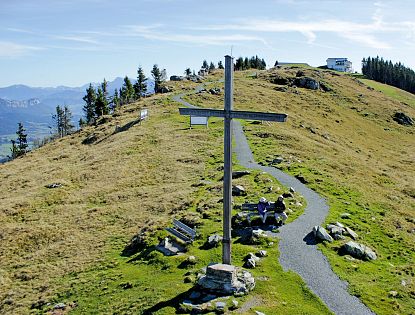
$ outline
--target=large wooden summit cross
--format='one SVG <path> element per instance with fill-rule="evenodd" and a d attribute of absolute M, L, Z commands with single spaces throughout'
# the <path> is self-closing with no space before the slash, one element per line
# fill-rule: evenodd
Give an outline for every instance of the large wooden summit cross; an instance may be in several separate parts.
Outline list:
<path fill-rule="evenodd" d="M 181 115 L 190 115 L 202 117 L 220 117 L 224 118 L 224 168 L 223 201 L 224 210 L 223 213 L 223 232 L 222 263 L 231 265 L 231 216 L 232 194 L 232 119 L 236 118 L 240 119 L 285 122 L 287 118 L 287 114 L 282 114 L 242 111 L 236 111 L 232 110 L 233 106 L 233 57 L 227 55 L 225 58 L 225 99 L 224 110 L 208 109 L 180 108 L 179 109 Z"/>

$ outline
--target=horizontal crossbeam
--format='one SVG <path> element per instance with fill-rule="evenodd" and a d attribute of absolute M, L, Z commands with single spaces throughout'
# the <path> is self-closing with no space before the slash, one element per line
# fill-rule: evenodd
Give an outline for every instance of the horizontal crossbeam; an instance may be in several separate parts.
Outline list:
<path fill-rule="evenodd" d="M 265 113 L 261 112 L 239 111 L 229 111 L 229 118 L 235 119 L 256 120 L 268 121 L 285 122 L 287 119 L 287 114 Z M 184 108 L 179 108 L 180 115 L 192 115 L 202 117 L 218 117 L 225 118 L 227 113 L 224 110 L 208 109 Z"/>

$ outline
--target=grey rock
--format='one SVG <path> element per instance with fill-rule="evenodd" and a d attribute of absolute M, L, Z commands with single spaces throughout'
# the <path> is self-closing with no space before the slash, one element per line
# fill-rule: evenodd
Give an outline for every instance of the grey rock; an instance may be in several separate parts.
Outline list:
<path fill-rule="evenodd" d="M 244 266 L 245 268 L 254 269 L 256 266 L 256 260 L 252 258 L 250 258 L 246 260 Z"/>
<path fill-rule="evenodd" d="M 198 299 L 201 297 L 201 293 L 197 291 L 193 291 L 190 295 L 189 298 L 193 300 Z"/>
<path fill-rule="evenodd" d="M 345 228 L 345 227 L 342 223 L 338 222 L 335 222 L 335 224 L 333 224 L 341 228 Z"/>
<path fill-rule="evenodd" d="M 245 196 L 246 194 L 245 188 L 243 186 L 239 185 L 235 185 L 233 186 L 232 187 L 232 195 L 237 196 Z"/>
<path fill-rule="evenodd" d="M 221 244 L 222 238 L 223 240 L 222 236 L 218 235 L 219 234 L 215 234 L 213 235 L 212 235 L 208 237 L 208 241 L 207 241 L 209 246 L 212 247 L 216 247 L 220 242 Z"/>
<path fill-rule="evenodd" d="M 247 170 L 243 170 L 245 171 L 236 171 L 232 172 L 232 178 L 235 179 L 242 177 L 246 175 L 252 174 L 251 173 L 251 172 Z"/>
<path fill-rule="evenodd" d="M 63 186 L 61 183 L 51 183 L 53 184 L 49 184 L 44 187 L 51 189 L 58 188 L 59 188 Z"/>
<path fill-rule="evenodd" d="M 328 224 L 327 227 L 327 229 L 331 235 L 342 235 L 344 233 L 345 229 L 336 225 Z"/>
<path fill-rule="evenodd" d="M 324 241 L 333 242 L 333 239 L 329 234 L 323 227 L 319 226 L 315 226 L 314 228 L 313 226 L 313 233 L 316 238 L 316 239 Z"/>
<path fill-rule="evenodd" d="M 357 243 L 352 241 L 350 241 L 342 246 L 342 251 L 347 254 L 351 255 L 353 257 L 358 259 L 369 260 L 375 260 L 378 258 L 377 257 L 374 251 L 368 247 L 362 244 Z"/>
<path fill-rule="evenodd" d="M 302 88 L 305 88 L 313 90 L 318 90 L 320 87 L 320 83 L 316 80 L 312 78 L 308 77 L 302 77 L 294 79 L 294 83 L 295 85 Z"/>
<path fill-rule="evenodd" d="M 281 157 L 276 157 L 278 158 L 274 158 L 272 161 L 272 164 L 279 164 L 283 162 L 285 160 Z"/>
<path fill-rule="evenodd" d="M 343 213 L 339 216 L 343 219 L 347 219 L 351 217 L 351 214 L 349 213 Z"/>
<path fill-rule="evenodd" d="M 252 253 L 248 253 L 248 254 L 245 258 L 245 260 L 252 259 L 256 262 L 257 262 L 261 259 Z"/>
<path fill-rule="evenodd" d="M 342 240 L 346 238 L 341 234 L 335 234 L 332 236 L 334 240 Z"/>
<path fill-rule="evenodd" d="M 190 265 L 192 265 L 196 264 L 197 260 L 195 256 L 190 256 L 186 259 L 186 263 Z"/>
<path fill-rule="evenodd" d="M 238 308 L 239 304 L 240 303 L 236 300 L 232 300 L 231 310 L 232 309 L 234 310 Z"/>
<path fill-rule="evenodd" d="M 170 76 L 170 81 L 181 81 L 185 80 L 185 77 L 176 75 L 172 75 L 174 76 Z"/>
<path fill-rule="evenodd" d="M 402 112 L 396 112 L 393 117 L 393 120 L 397 122 L 399 124 L 407 126 L 411 126 L 415 123 L 413 119 L 404 113 Z"/>
<path fill-rule="evenodd" d="M 285 198 L 294 198 L 294 196 L 292 192 L 286 192 L 288 193 L 284 193 L 282 196 Z"/>
<path fill-rule="evenodd" d="M 215 306 L 216 310 L 221 311 L 225 311 L 226 305 L 226 303 L 221 301 L 217 302 L 216 301 Z"/>
<path fill-rule="evenodd" d="M 221 93 L 221 89 L 219 88 L 213 88 L 209 89 L 209 92 L 213 95 L 219 95 Z"/>
<path fill-rule="evenodd" d="M 295 189 L 292 187 L 290 187 L 289 190 L 291 193 L 295 193 Z"/>
<path fill-rule="evenodd" d="M 59 310 L 57 309 L 64 310 L 66 308 L 66 304 L 62 303 L 60 303 L 56 304 L 53 308 L 55 310 Z"/>
<path fill-rule="evenodd" d="M 356 240 L 358 238 L 358 234 L 348 227 L 345 227 L 345 234 L 349 235 L 352 239 Z"/>
<path fill-rule="evenodd" d="M 267 314 L 257 311 L 255 311 L 256 315 L 265 315 Z"/>
<path fill-rule="evenodd" d="M 263 250 L 260 250 L 257 254 L 257 256 L 262 257 L 266 257 L 267 255 L 267 251 Z"/>

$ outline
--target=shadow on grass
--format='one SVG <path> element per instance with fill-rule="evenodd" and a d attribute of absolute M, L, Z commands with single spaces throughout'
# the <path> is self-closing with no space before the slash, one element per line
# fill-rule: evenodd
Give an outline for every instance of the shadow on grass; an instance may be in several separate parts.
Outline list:
<path fill-rule="evenodd" d="M 143 315 L 150 315 L 155 313 L 166 307 L 173 307 L 177 309 L 179 312 L 180 303 L 181 303 L 186 299 L 188 298 L 191 293 L 194 289 L 195 288 L 192 288 L 182 293 L 171 299 L 164 301 L 162 301 L 147 309 L 143 311 Z"/>

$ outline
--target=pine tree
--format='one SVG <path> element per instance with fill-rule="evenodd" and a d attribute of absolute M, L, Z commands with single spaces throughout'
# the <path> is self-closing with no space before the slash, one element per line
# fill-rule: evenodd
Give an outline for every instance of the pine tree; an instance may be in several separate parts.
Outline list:
<path fill-rule="evenodd" d="M 124 102 L 122 103 L 129 103 L 134 101 L 135 99 L 135 92 L 134 87 L 131 82 L 127 75 L 126 77 L 125 75 L 124 82 L 122 89 L 122 97 Z"/>
<path fill-rule="evenodd" d="M 224 67 L 222 61 L 219 61 L 218 64 L 218 69 L 224 69 Z"/>
<path fill-rule="evenodd" d="M 52 115 L 52 119 L 54 122 L 55 127 L 56 131 L 56 136 L 59 138 L 64 136 L 63 125 L 63 118 L 64 112 L 60 105 L 57 105 L 56 108 L 56 113 Z"/>
<path fill-rule="evenodd" d="M 110 103 L 110 109 L 113 113 L 120 105 L 120 98 L 118 92 L 117 88 L 116 90 L 115 88 L 114 94 Z"/>
<path fill-rule="evenodd" d="M 64 133 L 65 136 L 70 134 L 74 131 L 73 130 L 75 127 L 72 122 L 72 113 L 67 105 L 65 105 L 63 109 L 63 114 L 62 125 Z"/>
<path fill-rule="evenodd" d="M 184 73 L 188 78 L 191 74 L 192 73 L 190 68 L 186 68 L 184 72 Z"/>
<path fill-rule="evenodd" d="M 137 71 L 137 80 L 134 86 L 135 94 L 137 98 L 139 98 L 146 95 L 147 90 L 147 82 L 146 84 L 147 79 L 142 68 L 143 67 L 139 67 Z"/>
<path fill-rule="evenodd" d="M 90 84 L 86 91 L 86 95 L 83 98 L 85 104 L 83 108 L 84 112 L 85 112 L 86 122 L 89 124 L 95 120 L 96 116 L 96 112 L 95 108 L 96 98 L 97 98 L 95 90 L 92 86 L 92 84 Z"/>
<path fill-rule="evenodd" d="M 154 64 L 153 68 L 151 72 L 152 75 L 155 83 L 155 93 L 159 93 L 161 90 L 162 84 L 165 80 L 165 75 L 166 77 L 165 70 L 160 71 L 157 64 Z"/>
<path fill-rule="evenodd" d="M 208 63 L 205 59 L 202 64 L 202 68 L 206 69 L 206 71 L 209 67 Z"/>
<path fill-rule="evenodd" d="M 102 88 L 100 87 L 98 87 L 96 95 L 97 95 L 95 105 L 95 115 L 96 117 L 100 117 L 109 113 L 109 110 L 107 100 L 104 95 L 104 92 Z"/>
<path fill-rule="evenodd" d="M 12 154 L 11 158 L 14 159 L 25 154 L 27 151 L 28 146 L 27 141 L 27 135 L 22 123 L 20 121 L 18 124 L 18 129 L 16 132 L 17 136 L 17 140 L 11 140 L 12 144 L 12 146 L 11 150 Z"/>
<path fill-rule="evenodd" d="M 216 68 L 213 62 L 210 62 L 209 69 L 209 71 L 212 71 L 216 69 Z"/>

